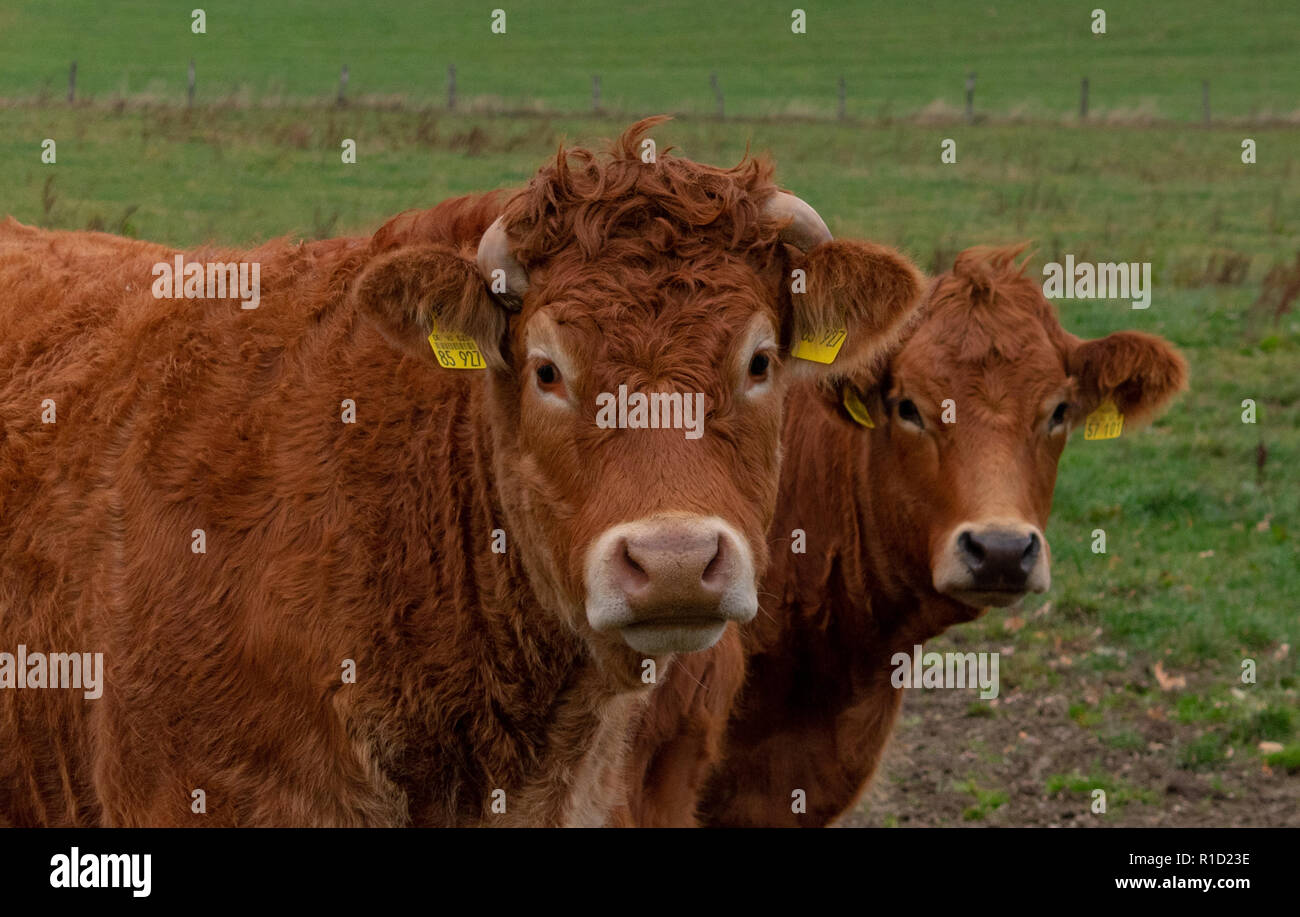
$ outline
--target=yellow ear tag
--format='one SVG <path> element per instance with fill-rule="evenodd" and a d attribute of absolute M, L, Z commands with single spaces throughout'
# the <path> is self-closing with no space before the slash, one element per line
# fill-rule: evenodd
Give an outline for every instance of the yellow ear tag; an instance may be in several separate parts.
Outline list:
<path fill-rule="evenodd" d="M 794 357 L 826 364 L 833 363 L 847 335 L 847 328 L 841 327 L 827 330 L 819 335 L 809 332 L 802 336 L 795 344 L 791 352 Z"/>
<path fill-rule="evenodd" d="M 1084 433 L 1085 440 L 1105 440 L 1117 438 L 1121 435 L 1124 419 L 1114 403 L 1108 400 L 1101 405 L 1085 418 Z"/>
<path fill-rule="evenodd" d="M 850 386 L 846 385 L 842 389 L 841 401 L 846 410 L 855 422 L 868 429 L 874 429 L 868 410 L 856 393 Z"/>
<path fill-rule="evenodd" d="M 467 335 L 439 330 L 436 321 L 428 339 L 440 366 L 449 369 L 485 369 L 485 362 L 474 340 Z"/>

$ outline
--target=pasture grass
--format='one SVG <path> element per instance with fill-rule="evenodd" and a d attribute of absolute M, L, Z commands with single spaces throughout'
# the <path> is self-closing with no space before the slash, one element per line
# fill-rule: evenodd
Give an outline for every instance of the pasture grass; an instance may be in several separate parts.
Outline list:
<path fill-rule="evenodd" d="M 1120 808 L 1133 802 L 1150 804 L 1156 801 L 1153 793 L 1114 776 L 1106 773 L 1094 765 L 1086 775 L 1077 770 L 1069 773 L 1051 775 L 1046 781 L 1044 789 L 1047 796 L 1068 796 L 1081 797 L 1090 804 L 1094 790 L 1103 790 L 1106 794 L 1107 809 Z"/>
<path fill-rule="evenodd" d="M 1254 130 L 1260 161 L 1251 167 L 1240 162 L 1240 129 L 1081 127 L 1032 124 L 945 125 L 728 122 L 683 118 L 653 131 L 661 151 L 669 146 L 700 161 L 733 164 L 749 149 L 775 157 L 781 182 L 821 208 L 833 232 L 887 240 L 909 251 L 929 271 L 945 269 L 959 250 L 973 244 L 1034 241 L 1041 260 L 1152 261 L 1158 290 L 1202 288 L 1225 256 L 1246 259 L 1246 281 L 1259 281 L 1272 264 L 1293 258 L 1300 227 L 1300 163 L 1295 156 L 1300 127 Z M 366 232 L 397 210 L 429 204 L 458 193 L 522 184 L 562 141 L 591 143 L 618 135 L 628 121 L 590 118 L 451 115 L 431 109 L 336 109 L 325 105 L 262 109 L 220 106 L 191 111 L 171 106 L 0 105 L 0 157 L 7 174 L 3 202 L 19 219 L 81 229 L 93 219 L 116 220 L 131 206 L 135 232 L 184 247 L 214 239 L 241 244 L 279 235 Z M 1197 340 L 1218 340 L 1241 321 L 1231 304 L 1191 301 L 1177 310 L 1205 312 L 1185 328 Z M 1072 318 L 1099 332 L 1120 323 L 1156 323 L 1175 309 L 1160 301 L 1146 314 L 1085 304 Z M 43 166 L 38 155 L 43 138 L 57 140 L 58 164 Z M 957 140 L 957 163 L 940 164 L 940 143 L 946 136 Z M 356 140 L 358 163 L 342 164 L 342 140 Z M 52 174 L 55 203 L 50 213 L 42 194 Z M 1281 339 L 1267 345 L 1292 356 Z"/>
<path fill-rule="evenodd" d="M 962 815 L 965 821 L 983 821 L 992 813 L 1007 803 L 1009 799 L 1007 792 L 999 788 L 985 788 L 978 785 L 974 779 L 968 779 L 955 784 L 954 789 L 974 798 L 975 802 L 964 809 Z"/>
<path fill-rule="evenodd" d="M 614 112 L 679 111 L 712 114 L 718 106 L 709 78 L 716 73 L 728 115 L 837 115 L 839 78 L 845 79 L 848 118 L 884 118 L 962 110 L 967 73 L 976 72 L 976 113 L 1074 118 L 1079 106 L 1080 78 L 1089 77 L 1092 118 L 1200 120 L 1202 81 L 1210 80 L 1212 113 L 1222 118 L 1296 113 L 1300 76 L 1294 64 L 1294 36 L 1300 32 L 1300 8 L 1288 0 L 1253 0 L 1242 9 L 1204 0 L 1114 0 L 1106 5 L 1106 34 L 1093 34 L 1090 5 L 1013 0 L 902 2 L 895 0 L 826 0 L 806 5 L 806 34 L 792 32 L 792 3 L 709 4 L 683 0 L 612 4 L 601 0 L 515 0 L 507 4 L 467 4 L 446 0 L 389 0 L 380 6 L 339 0 L 229 1 L 207 9 L 206 34 L 191 33 L 191 7 L 148 0 L 61 0 L 9 0 L 0 10 L 0 96 L 64 98 L 70 61 L 78 60 L 80 93 L 99 98 L 145 96 L 178 102 L 185 98 L 188 62 L 196 61 L 198 101 L 333 100 L 342 64 L 350 66 L 350 97 L 444 104 L 449 64 L 456 66 L 459 105 L 500 110 L 589 111 L 594 75 L 602 77 L 601 105 Z M 493 6 L 507 10 L 504 35 L 491 32 Z"/>
<path fill-rule="evenodd" d="M 1300 743 L 1291 743 L 1283 748 L 1283 750 L 1266 755 L 1266 763 L 1271 767 L 1281 769 L 1291 774 L 1300 773 Z"/>

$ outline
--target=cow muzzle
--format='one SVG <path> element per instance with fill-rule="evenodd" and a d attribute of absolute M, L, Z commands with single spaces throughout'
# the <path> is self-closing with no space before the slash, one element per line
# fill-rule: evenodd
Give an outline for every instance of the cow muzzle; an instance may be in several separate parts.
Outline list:
<path fill-rule="evenodd" d="M 592 629 L 604 633 L 616 632 L 633 650 L 650 655 L 706 650 L 720 638 L 728 621 L 748 622 L 758 613 L 754 562 L 747 542 L 735 529 L 717 517 L 662 515 L 617 525 L 604 532 L 588 550 L 585 563 L 586 613 Z"/>
<path fill-rule="evenodd" d="M 1042 532 L 1035 526 L 1019 521 L 994 520 L 977 523 L 970 522 L 957 525 L 941 543 L 933 568 L 933 584 L 936 591 L 975 607 L 1012 605 L 1030 592 L 1043 593 L 1050 587 L 1050 552 Z"/>

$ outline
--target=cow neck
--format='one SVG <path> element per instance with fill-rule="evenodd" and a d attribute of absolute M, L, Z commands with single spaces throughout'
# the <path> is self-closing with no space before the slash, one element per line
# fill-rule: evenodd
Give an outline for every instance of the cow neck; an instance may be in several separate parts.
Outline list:
<path fill-rule="evenodd" d="M 888 436 L 888 430 L 865 431 L 844 419 L 808 386 L 791 394 L 783 440 L 785 450 L 778 507 L 771 533 L 772 563 L 764 586 L 774 608 L 765 607 L 749 641 L 750 651 L 805 646 L 810 654 L 827 653 L 845 656 L 838 675 L 873 681 L 896 649 L 929 639 L 974 613 L 936 594 L 900 555 L 889 534 L 909 522 L 892 512 L 887 476 L 873 472 L 871 453 L 883 445 L 868 438 Z M 790 549 L 793 530 L 805 530 L 807 554 L 797 556 Z"/>
<path fill-rule="evenodd" d="M 799 645 L 814 655 L 830 645 L 843 649 L 861 645 L 874 634 L 871 560 L 863 546 L 869 524 L 855 496 L 858 474 L 853 455 L 853 427 L 836 417 L 809 386 L 792 391 L 787 407 L 778 505 L 770 531 L 771 561 L 763 586 L 767 596 L 762 613 L 746 635 L 750 652 L 780 649 L 782 654 Z M 805 536 L 804 554 L 793 550 L 799 531 Z"/>

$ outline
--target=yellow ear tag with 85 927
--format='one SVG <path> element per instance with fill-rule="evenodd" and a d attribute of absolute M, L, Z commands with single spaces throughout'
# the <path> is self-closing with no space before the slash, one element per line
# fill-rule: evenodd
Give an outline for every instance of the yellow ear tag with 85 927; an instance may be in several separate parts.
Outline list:
<path fill-rule="evenodd" d="M 855 392 L 850 386 L 846 385 L 842 388 L 841 402 L 852 419 L 860 425 L 869 429 L 874 429 L 874 425 L 871 420 L 868 409 Z"/>
<path fill-rule="evenodd" d="M 439 330 L 435 321 L 428 339 L 440 366 L 449 369 L 485 369 L 485 362 L 473 339 L 463 334 Z"/>
<path fill-rule="evenodd" d="M 833 363 L 847 336 L 847 327 L 831 328 L 819 334 L 805 332 L 795 344 L 791 351 L 793 357 L 826 364 Z"/>
<path fill-rule="evenodd" d="M 1118 438 L 1122 433 L 1124 418 L 1113 401 L 1107 400 L 1085 418 L 1084 433 L 1085 440 L 1104 440 Z"/>

